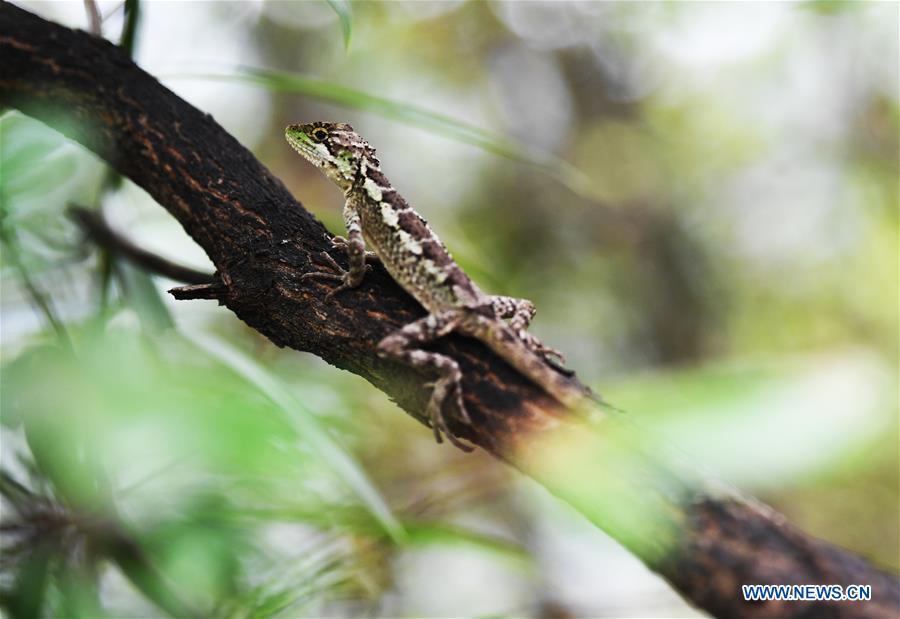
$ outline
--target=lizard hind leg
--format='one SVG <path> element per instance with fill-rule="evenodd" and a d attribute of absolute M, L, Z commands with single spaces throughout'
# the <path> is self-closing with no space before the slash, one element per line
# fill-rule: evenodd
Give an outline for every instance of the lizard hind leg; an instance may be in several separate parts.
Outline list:
<path fill-rule="evenodd" d="M 528 347 L 532 351 L 539 355 L 546 361 L 557 369 L 565 373 L 572 373 L 564 367 L 566 362 L 564 356 L 560 351 L 546 346 L 535 336 L 526 332 L 536 312 L 536 308 L 532 302 L 526 299 L 498 295 L 491 297 L 491 305 L 498 318 L 509 320 L 509 326 Z"/>
<path fill-rule="evenodd" d="M 463 315 L 455 309 L 427 316 L 409 324 L 382 339 L 378 346 L 378 353 L 381 357 L 397 360 L 417 368 L 423 368 L 437 373 L 439 378 L 431 384 L 433 388 L 427 407 L 427 411 L 437 442 L 442 443 L 442 436 L 446 436 L 451 443 L 464 451 L 471 452 L 473 448 L 459 441 L 448 428 L 443 412 L 444 405 L 449 400 L 454 406 L 460 419 L 471 425 L 471 421 L 462 400 L 461 372 L 456 361 L 445 355 L 424 350 L 420 347 L 450 332 L 458 325 Z"/>

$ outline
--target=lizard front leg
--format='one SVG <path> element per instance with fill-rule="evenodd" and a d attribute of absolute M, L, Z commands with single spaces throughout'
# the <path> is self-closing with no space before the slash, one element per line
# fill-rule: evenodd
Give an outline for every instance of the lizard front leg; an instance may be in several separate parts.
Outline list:
<path fill-rule="evenodd" d="M 336 248 L 344 248 L 347 253 L 349 264 L 349 270 L 345 270 L 337 264 L 329 254 L 323 252 L 322 256 L 326 261 L 328 270 L 314 271 L 303 275 L 300 279 L 321 279 L 332 280 L 342 282 L 326 294 L 326 300 L 341 291 L 358 286 L 363 281 L 365 274 L 369 267 L 366 263 L 367 255 L 373 253 L 366 251 L 365 243 L 362 233 L 360 217 L 357 209 L 351 198 L 345 202 L 343 214 L 348 237 L 335 237 L 332 241 L 332 245 Z"/>
<path fill-rule="evenodd" d="M 467 423 L 471 423 L 462 400 L 461 373 L 457 362 L 448 356 L 423 350 L 421 346 L 451 332 L 465 316 L 458 310 L 448 310 L 433 314 L 409 324 L 389 335 L 380 341 L 377 348 L 379 356 L 397 360 L 417 368 L 423 368 L 437 373 L 440 377 L 433 384 L 433 390 L 427 406 L 427 411 L 437 442 L 442 443 L 442 434 L 447 436 L 451 443 L 464 451 L 471 452 L 473 448 L 460 442 L 447 427 L 443 413 L 443 407 L 447 399 L 451 397 L 460 417 Z"/>
<path fill-rule="evenodd" d="M 333 248 L 349 252 L 350 241 L 342 236 L 338 235 L 333 237 L 327 237 Z M 374 263 L 381 262 L 380 258 L 374 251 L 365 250 L 364 253 L 366 263 Z"/>
<path fill-rule="evenodd" d="M 537 338 L 526 331 L 536 312 L 534 304 L 530 300 L 498 295 L 491 297 L 491 305 L 498 318 L 509 319 L 509 325 L 523 342 L 534 352 L 538 354 L 549 363 L 561 371 L 570 372 L 564 368 L 565 358 L 562 353 L 552 348 L 547 347 Z"/>

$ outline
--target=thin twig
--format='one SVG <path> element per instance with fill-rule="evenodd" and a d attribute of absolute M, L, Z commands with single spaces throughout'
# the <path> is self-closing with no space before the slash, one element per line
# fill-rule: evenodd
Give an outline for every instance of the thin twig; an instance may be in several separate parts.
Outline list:
<path fill-rule="evenodd" d="M 132 262 L 144 270 L 173 280 L 190 284 L 209 284 L 215 281 L 215 277 L 211 274 L 175 263 L 142 248 L 136 245 L 113 230 L 102 216 L 92 210 L 78 206 L 72 206 L 69 210 L 69 215 L 85 232 L 98 245 Z"/>
<path fill-rule="evenodd" d="M 88 17 L 89 31 L 96 36 L 102 36 L 102 20 L 99 9 L 95 0 L 84 0 L 85 9 Z"/>

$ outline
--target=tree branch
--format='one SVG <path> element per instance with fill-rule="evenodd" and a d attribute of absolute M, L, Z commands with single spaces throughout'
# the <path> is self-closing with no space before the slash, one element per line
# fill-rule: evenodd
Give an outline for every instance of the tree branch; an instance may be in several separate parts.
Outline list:
<path fill-rule="evenodd" d="M 51 125 L 93 151 L 148 192 L 177 219 L 214 262 L 221 282 L 213 293 L 205 286 L 183 294 L 193 298 L 215 297 L 241 319 L 279 345 L 310 352 L 334 365 L 364 377 L 423 423 L 429 376 L 378 358 L 375 346 L 382 337 L 425 313 L 377 264 L 360 288 L 325 302 L 325 286 L 300 279 L 322 251 L 330 251 L 324 228 L 290 194 L 279 180 L 210 117 L 185 102 L 131 62 L 121 50 L 101 39 L 48 22 L 6 3 L 0 3 L 0 104 L 13 106 Z M 862 616 L 894 617 L 900 607 L 900 588 L 894 576 L 878 570 L 852 554 L 800 533 L 767 507 L 715 489 L 658 457 L 658 447 L 612 417 L 584 425 L 477 342 L 454 335 L 437 342 L 433 348 L 460 361 L 465 399 L 473 423 L 471 427 L 449 418 L 453 431 L 530 474 L 642 558 L 694 604 L 722 617 Z M 867 603 L 743 603 L 740 584 L 871 583 L 874 599 Z"/>
<path fill-rule="evenodd" d="M 177 264 L 144 249 L 136 245 L 112 229 L 99 212 L 84 207 L 72 206 L 69 210 L 69 216 L 81 227 L 91 240 L 115 254 L 123 257 L 145 270 L 179 282 L 210 285 L 214 280 L 214 275 Z"/>

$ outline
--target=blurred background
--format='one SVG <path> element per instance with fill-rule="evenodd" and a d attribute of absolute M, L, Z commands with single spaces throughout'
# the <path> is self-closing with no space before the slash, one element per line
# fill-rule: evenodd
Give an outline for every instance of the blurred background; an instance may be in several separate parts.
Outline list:
<path fill-rule="evenodd" d="M 532 299 L 540 310 L 532 329 L 611 402 L 710 472 L 773 505 L 799 527 L 895 570 L 900 568 L 898 450 L 898 4 L 856 2 L 746 3 L 385 2 L 98 2 L 103 35 L 130 48 L 139 64 L 220 123 L 256 154 L 332 232 L 342 233 L 340 192 L 288 148 L 281 133 L 288 122 L 347 120 L 378 149 L 384 171 L 486 291 Z M 12 109 L 0 115 L 2 230 L 2 600 L 7 616 L 155 616 L 197 609 L 214 616 L 694 616 L 698 614 L 625 550 L 532 482 L 482 454 L 466 455 L 443 445 L 363 380 L 296 351 L 278 349 L 213 301 L 175 302 L 164 291 L 177 283 L 150 275 L 94 246 L 65 213 L 71 203 L 97 210 L 131 241 L 182 264 L 212 271 L 204 254 L 162 208 L 80 146 Z M 21 6 L 62 24 L 87 29 L 90 22 L 83 2 L 17 2 Z"/>

